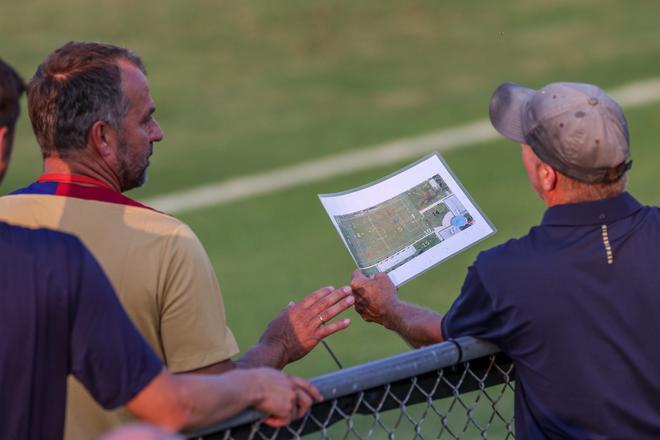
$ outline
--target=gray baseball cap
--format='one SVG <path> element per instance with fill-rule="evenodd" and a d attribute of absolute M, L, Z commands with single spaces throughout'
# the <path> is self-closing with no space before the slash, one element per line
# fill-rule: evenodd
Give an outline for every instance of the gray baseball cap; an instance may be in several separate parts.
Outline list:
<path fill-rule="evenodd" d="M 490 120 L 496 130 L 506 137 L 519 143 L 529 145 L 540 159 L 560 172 L 574 179 L 587 183 L 610 182 L 617 180 L 631 167 L 628 127 L 623 111 L 617 102 L 598 87 L 590 84 L 564 82 L 550 84 L 538 90 L 534 90 L 511 83 L 502 84 L 495 90 L 490 103 Z"/>

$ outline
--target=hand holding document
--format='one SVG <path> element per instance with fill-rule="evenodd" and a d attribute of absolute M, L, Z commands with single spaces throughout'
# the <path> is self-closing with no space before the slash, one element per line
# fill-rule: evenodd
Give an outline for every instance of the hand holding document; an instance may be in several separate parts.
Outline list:
<path fill-rule="evenodd" d="M 444 260 L 494 233 L 495 229 L 472 200 L 438 153 L 434 153 L 387 177 L 359 188 L 339 193 L 319 195 L 320 200 L 360 270 L 367 276 L 380 272 L 386 272 L 394 284 L 399 286 Z"/>

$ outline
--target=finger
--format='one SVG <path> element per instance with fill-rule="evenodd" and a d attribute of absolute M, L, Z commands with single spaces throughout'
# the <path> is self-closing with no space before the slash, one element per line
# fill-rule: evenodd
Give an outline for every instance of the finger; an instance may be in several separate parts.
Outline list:
<path fill-rule="evenodd" d="M 319 340 L 344 329 L 350 326 L 351 320 L 348 318 L 342 320 L 328 324 L 319 328 L 316 334 Z"/>
<path fill-rule="evenodd" d="M 365 285 L 370 281 L 372 280 L 372 277 L 368 277 L 363 274 L 358 268 L 357 270 L 353 272 L 351 281 L 351 285 L 353 288 L 360 287 Z"/>
<path fill-rule="evenodd" d="M 349 295 L 334 305 L 319 313 L 319 316 L 324 323 L 331 320 L 336 316 L 352 306 L 356 302 L 353 296 Z"/>
<path fill-rule="evenodd" d="M 373 281 L 363 276 L 364 277 L 358 278 L 354 278 L 352 279 L 350 284 L 353 290 L 359 289 L 364 287 L 368 285 L 368 284 Z"/>
<path fill-rule="evenodd" d="M 360 279 L 367 279 L 358 267 L 352 274 L 352 278 L 353 280 Z"/>
<path fill-rule="evenodd" d="M 361 287 L 358 287 L 352 286 L 352 293 L 355 298 L 356 296 L 356 299 L 362 299 L 365 293 L 365 289 Z"/>
<path fill-rule="evenodd" d="M 265 423 L 270 426 L 276 428 L 285 426 L 289 424 L 290 422 L 290 417 L 270 416 L 264 420 Z"/>
<path fill-rule="evenodd" d="M 318 289 L 311 294 L 306 297 L 299 303 L 304 309 L 308 308 L 320 300 L 320 299 L 334 291 L 334 287 L 329 286 Z"/>
<path fill-rule="evenodd" d="M 325 321 L 331 318 L 325 315 L 325 311 L 330 307 L 337 303 L 343 299 L 351 295 L 352 290 L 349 286 L 345 286 L 341 288 L 336 290 L 317 301 L 318 302 L 308 308 L 312 318 L 323 313 L 324 313 L 323 317 Z"/>
<path fill-rule="evenodd" d="M 302 389 L 298 389 L 297 394 L 297 403 L 296 407 L 297 411 L 294 417 L 297 419 L 304 416 L 307 412 L 311 406 L 313 402 L 312 397 L 306 391 Z"/>
<path fill-rule="evenodd" d="M 302 389 L 316 401 L 322 401 L 322 396 L 316 387 L 314 386 L 306 380 L 295 376 L 291 376 L 291 379 L 295 382 L 296 386 Z"/>

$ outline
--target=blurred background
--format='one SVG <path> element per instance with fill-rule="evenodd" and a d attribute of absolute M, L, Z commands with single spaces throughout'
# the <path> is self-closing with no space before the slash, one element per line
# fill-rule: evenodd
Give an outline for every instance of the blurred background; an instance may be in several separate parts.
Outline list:
<path fill-rule="evenodd" d="M 608 90 L 660 76 L 660 2 L 644 0 L 547 0 L 454 1 L 394 0 L 278 1 L 145 0 L 139 1 L 26 0 L 3 3 L 0 15 L 0 55 L 29 79 L 40 61 L 54 49 L 71 40 L 100 40 L 128 47 L 142 56 L 148 68 L 151 90 L 165 138 L 155 146 L 146 186 L 128 195 L 143 201 L 158 195 L 368 148 L 391 141 L 486 119 L 490 94 L 501 82 L 512 81 L 536 88 L 555 81 L 593 82 Z M 348 173 L 287 189 L 175 214 L 192 227 L 206 247 L 220 280 L 231 326 L 243 350 L 256 341 L 269 320 L 291 300 L 297 300 L 321 286 L 348 284 L 354 264 L 319 202 L 316 194 L 341 191 L 375 180 L 413 162 L 416 158 Z M 444 311 L 459 292 L 467 268 L 479 251 L 523 234 L 542 217 L 543 205 L 530 190 L 520 160 L 520 147 L 504 139 L 465 146 L 442 155 L 498 231 L 494 236 L 401 287 L 400 295 L 406 300 Z M 660 203 L 658 185 L 660 101 L 627 108 L 634 164 L 629 180 L 631 191 L 644 203 Z M 409 349 L 399 338 L 374 325 L 364 323 L 351 311 L 352 325 L 348 330 L 327 340 L 347 367 Z M 25 113 L 19 127 L 14 159 L 2 189 L 5 193 L 33 181 L 41 171 L 41 159 Z M 308 377 L 337 369 L 321 346 L 310 355 L 287 370 Z"/>

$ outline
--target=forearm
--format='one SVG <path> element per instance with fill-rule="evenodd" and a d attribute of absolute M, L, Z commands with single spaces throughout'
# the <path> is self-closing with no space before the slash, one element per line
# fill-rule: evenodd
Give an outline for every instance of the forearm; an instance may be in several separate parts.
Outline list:
<path fill-rule="evenodd" d="M 255 403 L 260 398 L 258 394 L 261 390 L 250 380 L 247 371 L 236 370 L 219 376 L 208 376 L 191 374 L 173 375 L 164 371 L 127 404 L 128 409 L 141 419 L 151 422 L 168 429 L 175 431 L 203 426 L 230 416 Z"/>
<path fill-rule="evenodd" d="M 252 347 L 239 359 L 235 362 L 235 366 L 239 368 L 247 368 L 268 367 L 280 369 L 287 365 L 288 361 L 286 357 L 286 353 L 284 347 L 275 343 L 270 343 L 262 340 Z"/>
<path fill-rule="evenodd" d="M 389 313 L 390 317 L 382 323 L 385 327 L 398 333 L 407 343 L 416 348 L 440 342 L 444 339 L 442 337 L 441 324 L 442 316 L 434 311 L 429 309 L 420 307 L 415 305 L 400 301 L 396 305 Z"/>
<path fill-rule="evenodd" d="M 232 416 L 253 405 L 261 399 L 260 390 L 256 383 L 250 380 L 245 371 L 235 370 L 218 377 L 212 377 L 196 375 L 177 375 L 176 378 L 179 383 L 180 397 L 186 409 L 186 415 L 184 429 L 197 428 Z"/>
<path fill-rule="evenodd" d="M 226 360 L 207 366 L 193 370 L 177 373 L 178 374 L 202 374 L 213 375 L 222 374 L 232 370 L 236 367 L 235 363 L 230 359 L 226 359 Z"/>

